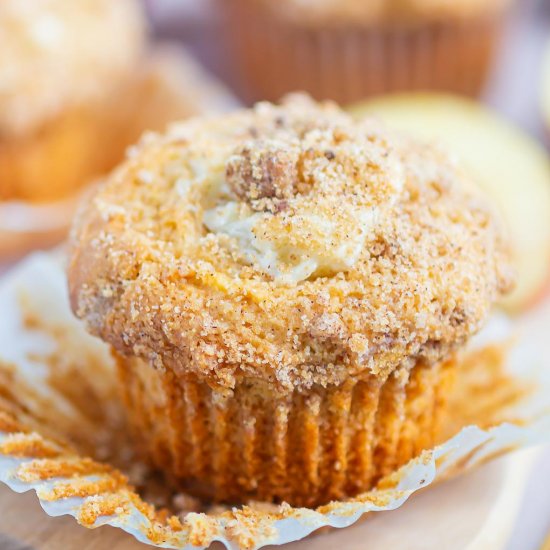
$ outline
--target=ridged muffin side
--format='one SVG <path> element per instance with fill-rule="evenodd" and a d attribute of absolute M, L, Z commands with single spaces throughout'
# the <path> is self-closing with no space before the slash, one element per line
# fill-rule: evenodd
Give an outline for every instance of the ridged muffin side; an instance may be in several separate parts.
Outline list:
<path fill-rule="evenodd" d="M 250 501 L 287 502 L 294 506 L 313 507 L 359 494 L 372 488 L 377 481 L 435 443 L 440 426 L 449 412 L 446 406 L 455 364 L 452 360 L 442 363 L 418 365 L 400 377 L 393 373 L 385 380 L 371 374 L 330 388 L 314 387 L 306 392 L 297 390 L 286 394 L 275 393 L 270 385 L 258 380 L 244 379 L 231 391 L 214 388 L 193 376 L 177 377 L 169 370 L 156 369 L 141 359 L 118 358 L 118 367 L 122 393 L 138 448 L 148 460 L 182 490 L 210 502 L 240 503 Z"/>

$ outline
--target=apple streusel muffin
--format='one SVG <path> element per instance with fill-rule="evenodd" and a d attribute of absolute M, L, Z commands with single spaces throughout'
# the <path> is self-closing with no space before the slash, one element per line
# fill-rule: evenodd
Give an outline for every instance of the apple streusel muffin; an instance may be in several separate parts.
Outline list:
<path fill-rule="evenodd" d="M 278 106 L 266 104 L 220 117 L 194 119 L 174 126 L 164 135 L 148 135 L 82 209 L 73 229 L 69 282 L 72 308 L 93 333 L 110 343 L 118 355 L 121 385 L 138 445 L 153 463 L 184 490 L 213 501 L 242 502 L 253 499 L 312 506 L 358 494 L 434 442 L 439 422 L 443 419 L 457 351 L 483 324 L 495 299 L 510 286 L 509 270 L 498 224 L 486 203 L 466 177 L 442 152 L 386 134 L 374 121 L 355 122 L 333 104 L 317 104 L 299 95 Z"/>

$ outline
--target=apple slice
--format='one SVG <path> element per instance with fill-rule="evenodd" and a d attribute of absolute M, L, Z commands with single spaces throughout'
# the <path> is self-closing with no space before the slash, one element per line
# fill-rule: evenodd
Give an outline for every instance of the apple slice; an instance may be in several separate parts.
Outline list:
<path fill-rule="evenodd" d="M 521 312 L 541 299 L 550 285 L 550 160 L 544 148 L 528 136 L 479 103 L 453 95 L 422 93 L 407 93 L 376 98 L 351 107 L 351 112 L 358 117 L 369 115 L 377 116 L 390 127 L 416 137 L 440 143 L 458 157 L 480 185 L 499 207 L 509 230 L 518 278 L 516 290 L 503 301 L 503 306 L 511 312 Z"/>

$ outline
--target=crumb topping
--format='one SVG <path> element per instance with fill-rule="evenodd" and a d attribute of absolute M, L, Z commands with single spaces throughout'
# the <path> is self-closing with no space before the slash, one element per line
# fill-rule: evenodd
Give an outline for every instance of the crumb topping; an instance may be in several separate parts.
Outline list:
<path fill-rule="evenodd" d="M 215 206 L 205 209 L 203 221 L 212 233 L 229 236 L 237 242 L 244 257 L 280 281 L 299 281 L 347 270 L 357 263 L 369 234 L 383 217 L 384 211 L 394 205 L 403 186 L 403 174 L 392 149 L 383 138 L 364 125 L 351 125 L 344 121 L 338 122 L 336 113 L 331 113 L 332 120 L 324 118 L 315 126 L 301 122 L 287 121 L 282 117 L 276 121 L 267 138 L 263 136 L 248 140 L 226 162 L 226 182 L 235 197 L 231 198 L 223 190 Z M 311 106 L 304 107 L 299 100 L 290 110 L 295 118 L 300 110 L 311 111 Z M 368 183 L 357 176 L 366 169 L 369 177 Z M 334 199 L 337 195 L 346 204 L 344 209 Z"/>
<path fill-rule="evenodd" d="M 253 209 L 259 211 L 268 210 L 273 213 L 285 209 L 285 199 L 293 198 L 298 191 L 299 181 L 298 164 L 300 159 L 296 147 L 288 147 L 271 142 L 262 142 L 257 139 L 240 148 L 226 163 L 226 175 L 227 183 L 238 198 L 248 202 Z"/>
<path fill-rule="evenodd" d="M 135 65 L 144 43 L 144 22 L 137 3 L 133 0 L 80 0 L 76 2 L 69 0 L 1 0 L 0 5 L 0 126 L 0 135 L 18 134 L 34 129 L 58 113 L 68 105 L 72 106 L 102 98 L 106 89 L 111 90 Z"/>
<path fill-rule="evenodd" d="M 160 368 L 169 367 L 177 373 L 194 372 L 212 384 L 233 388 L 237 376 L 269 379 L 285 390 L 301 386 L 336 384 L 367 371 L 385 378 L 391 371 L 425 360 L 434 361 L 446 356 L 480 328 L 494 300 L 510 286 L 511 278 L 498 224 L 486 203 L 462 172 L 441 151 L 389 135 L 372 120 L 357 123 L 332 104 L 317 104 L 300 95 L 279 106 L 262 103 L 253 108 L 216 118 L 197 119 L 174 125 L 166 135 L 147 135 L 80 213 L 73 230 L 69 282 L 73 310 L 96 333 L 122 353 L 142 357 Z"/>

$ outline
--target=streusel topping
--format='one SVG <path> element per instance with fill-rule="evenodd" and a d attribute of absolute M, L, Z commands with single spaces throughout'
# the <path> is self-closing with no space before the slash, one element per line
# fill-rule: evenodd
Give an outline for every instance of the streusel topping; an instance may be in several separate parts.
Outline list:
<path fill-rule="evenodd" d="M 93 332 L 114 345 L 120 353 L 139 356 L 182 374 L 191 370 L 213 383 L 233 388 L 236 376 L 271 379 L 283 389 L 320 383 L 326 385 L 371 371 L 384 377 L 394 369 L 410 366 L 420 359 L 434 361 L 446 356 L 480 328 L 494 300 L 511 285 L 498 225 L 490 209 L 462 173 L 441 151 L 390 136 L 371 119 L 357 123 L 332 104 L 317 104 L 300 95 L 279 106 L 259 103 L 254 109 L 210 119 L 196 119 L 173 126 L 166 135 L 148 135 L 82 210 L 74 229 L 69 281 L 73 308 Z"/>
<path fill-rule="evenodd" d="M 123 77 L 134 68 L 144 43 L 144 21 L 137 2 L 133 0 L 0 0 L 0 134 L 18 134 L 34 129 L 65 108 L 101 98 Z"/>

